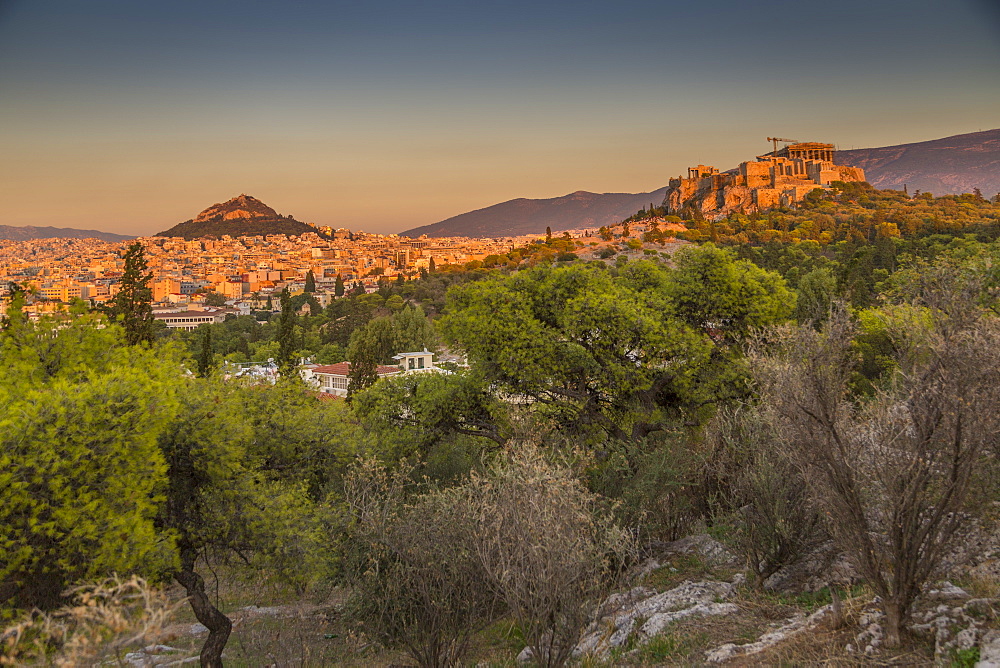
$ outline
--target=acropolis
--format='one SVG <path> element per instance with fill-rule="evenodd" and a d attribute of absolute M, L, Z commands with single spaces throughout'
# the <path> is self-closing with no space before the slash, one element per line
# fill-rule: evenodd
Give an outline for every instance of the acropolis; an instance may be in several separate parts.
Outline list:
<path fill-rule="evenodd" d="M 670 179 L 664 202 L 670 214 L 690 213 L 694 209 L 707 218 L 717 219 L 733 213 L 752 213 L 772 208 L 795 206 L 806 194 L 817 188 L 828 188 L 833 181 L 855 182 L 866 180 L 862 168 L 834 164 L 834 148 L 832 144 L 807 142 L 791 144 L 740 164 L 737 168 L 722 173 L 713 166 L 700 165 L 688 169 L 687 178 L 679 177 Z"/>

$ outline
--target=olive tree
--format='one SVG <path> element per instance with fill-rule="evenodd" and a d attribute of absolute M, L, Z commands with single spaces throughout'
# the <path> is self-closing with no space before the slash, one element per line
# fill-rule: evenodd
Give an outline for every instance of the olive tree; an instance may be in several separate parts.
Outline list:
<path fill-rule="evenodd" d="M 561 666 L 569 660 L 583 630 L 600 599 L 616 585 L 635 554 L 632 537 L 615 525 L 598 496 L 588 491 L 569 468 L 548 463 L 538 447 L 526 442 L 513 445 L 484 475 L 473 475 L 465 490 L 477 529 L 472 542 L 494 591 L 518 623 L 535 663 L 541 666 Z"/>
<path fill-rule="evenodd" d="M 370 460 L 356 467 L 346 480 L 345 495 L 353 523 L 349 539 L 347 570 L 354 591 L 351 603 L 353 615 L 367 633 L 390 645 L 400 645 L 419 666 L 430 668 L 458 665 L 467 652 L 472 634 L 496 618 L 500 600 L 490 588 L 486 573 L 474 552 L 472 539 L 477 530 L 462 489 L 431 491 L 407 498 L 404 472 L 390 472 Z"/>
<path fill-rule="evenodd" d="M 1000 361 L 995 352 L 1000 344 L 1000 324 L 954 292 L 936 293 L 921 301 L 926 316 L 909 324 L 896 320 L 892 331 L 895 367 L 871 398 L 853 399 L 848 386 L 858 361 L 852 343 L 856 327 L 841 309 L 818 331 L 808 327 L 789 328 L 778 333 L 778 353 L 758 356 L 754 365 L 764 395 L 778 416 L 782 445 L 805 473 L 813 498 L 830 517 L 830 530 L 881 599 L 886 618 L 886 642 L 896 646 L 921 587 L 947 567 L 969 515 L 968 494 L 985 449 L 995 446 L 1000 430 Z"/>
<path fill-rule="evenodd" d="M 633 540 L 614 524 L 600 497 L 587 491 L 569 468 L 547 462 L 538 446 L 522 442 L 499 455 L 493 464 L 453 487 L 415 492 L 409 470 L 390 472 L 377 463 L 361 463 L 348 478 L 345 495 L 353 523 L 347 537 L 348 569 L 355 592 L 352 609 L 365 630 L 388 644 L 400 646 L 421 666 L 456 665 L 465 654 L 472 633 L 506 612 L 516 620 L 537 664 L 545 666 L 561 666 L 568 660 L 598 601 L 615 586 L 633 556 Z"/>

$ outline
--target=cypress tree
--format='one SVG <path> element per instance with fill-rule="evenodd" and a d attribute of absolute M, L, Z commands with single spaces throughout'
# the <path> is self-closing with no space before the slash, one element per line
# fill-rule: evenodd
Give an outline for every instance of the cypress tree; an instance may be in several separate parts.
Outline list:
<path fill-rule="evenodd" d="M 342 297 L 345 292 L 345 284 L 342 277 L 339 273 L 336 278 L 335 285 L 335 297 Z"/>
<path fill-rule="evenodd" d="M 312 293 L 316 291 L 316 286 L 314 274 L 312 270 L 309 270 L 306 275 L 305 280 L 304 292 L 308 293 Z"/>
<path fill-rule="evenodd" d="M 152 292 L 149 283 L 153 274 L 147 272 L 148 266 L 144 256 L 144 250 L 141 242 L 135 242 L 128 247 L 124 256 L 124 271 L 119 283 L 119 290 L 107 311 L 111 319 L 120 321 L 125 331 L 126 342 L 130 345 L 137 345 L 143 342 L 152 343 L 153 337 Z"/>
<path fill-rule="evenodd" d="M 197 360 L 197 375 L 200 377 L 206 377 L 211 373 L 213 359 L 212 344 L 212 329 L 211 325 L 205 326 L 201 344 L 201 348 Z"/>

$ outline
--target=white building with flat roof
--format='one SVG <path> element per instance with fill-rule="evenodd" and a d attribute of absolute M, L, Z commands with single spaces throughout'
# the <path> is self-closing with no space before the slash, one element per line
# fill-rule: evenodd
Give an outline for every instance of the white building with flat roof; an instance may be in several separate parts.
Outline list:
<path fill-rule="evenodd" d="M 426 350 L 418 352 L 406 352 L 395 355 L 392 359 L 397 360 L 400 368 L 405 372 L 414 371 L 437 371 L 434 362 L 434 354 Z"/>

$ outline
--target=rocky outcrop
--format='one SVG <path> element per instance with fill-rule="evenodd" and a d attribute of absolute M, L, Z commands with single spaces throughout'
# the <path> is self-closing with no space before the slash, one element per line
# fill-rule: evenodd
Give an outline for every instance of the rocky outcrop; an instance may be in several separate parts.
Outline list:
<path fill-rule="evenodd" d="M 124 663 L 137 668 L 145 668 L 153 666 L 159 666 L 164 667 L 190 665 L 198 663 L 199 659 L 197 656 L 186 656 L 180 649 L 160 644 L 146 646 L 139 650 L 125 654 Z"/>
<path fill-rule="evenodd" d="M 710 166 L 700 165 L 688 169 L 688 176 L 670 180 L 663 204 L 671 214 L 693 216 L 700 215 L 714 221 L 734 213 L 754 213 L 781 206 L 794 206 L 813 190 L 828 188 L 833 181 L 865 181 L 865 175 L 862 168 L 833 164 L 833 144 L 799 143 L 740 164 L 737 168 L 724 172 Z"/>
<path fill-rule="evenodd" d="M 1000 668 L 1000 630 L 991 630 L 984 633 L 979 645 L 980 653 L 980 660 L 975 664 L 975 668 Z"/>
<path fill-rule="evenodd" d="M 677 638 L 700 625 L 699 618 L 724 618 L 707 624 L 712 628 L 746 628 L 748 618 L 759 613 L 760 601 L 749 587 L 740 591 L 745 579 L 738 559 L 721 544 L 705 533 L 666 543 L 652 543 L 645 559 L 633 572 L 634 587 L 604 599 L 573 651 L 574 657 L 607 660 L 616 656 L 627 662 L 641 655 L 644 646 L 657 636 L 668 633 Z M 835 628 L 851 640 L 845 649 L 863 663 L 884 655 L 884 617 L 878 597 L 866 600 L 853 596 L 842 601 L 835 595 L 832 602 L 810 613 L 801 610 L 788 617 L 789 611 L 778 607 L 765 633 L 754 623 L 756 639 L 742 644 L 728 642 L 691 657 L 696 661 L 750 665 L 763 664 L 784 650 L 781 646 L 792 641 L 793 648 Z M 981 668 L 1000 668 L 1000 599 L 975 597 L 946 580 L 925 588 L 905 625 L 908 631 L 933 643 L 936 664 L 946 665 L 957 657 L 969 658 L 978 649 Z M 788 595 L 817 590 L 835 583 L 841 587 L 861 581 L 849 562 L 829 541 L 771 578 L 765 585 Z M 713 579 L 685 581 L 662 593 L 642 583 L 658 572 L 677 573 L 668 563 L 678 557 L 696 557 L 699 571 L 713 573 Z M 986 533 L 973 542 L 975 554 L 991 556 L 998 536 Z M 526 648 L 518 659 L 523 663 L 533 659 Z M 994 564 L 990 559 L 978 566 Z"/>
<path fill-rule="evenodd" d="M 192 221 L 198 223 L 222 220 L 245 219 L 274 219 L 283 218 L 276 211 L 254 197 L 242 194 L 223 203 L 217 203 L 201 212 Z"/>
<path fill-rule="evenodd" d="M 652 589 L 640 586 L 621 594 L 614 594 L 604 601 L 600 607 L 597 619 L 588 627 L 573 653 L 575 657 L 587 656 L 606 657 L 612 649 L 620 647 L 631 641 L 643 644 L 673 622 L 692 617 L 718 616 L 731 614 L 739 610 L 735 604 L 722 602 L 732 595 L 739 581 L 733 583 L 714 581 L 692 582 L 688 581 L 660 594 Z"/>
<path fill-rule="evenodd" d="M 826 541 L 795 561 L 782 567 L 764 582 L 765 589 L 782 593 L 815 592 L 831 584 L 848 585 L 858 583 L 861 579 L 847 555 L 837 549 L 833 541 Z"/>
<path fill-rule="evenodd" d="M 964 590 L 946 581 L 928 589 L 920 598 L 907 626 L 908 630 L 916 636 L 922 636 L 934 642 L 935 662 L 939 664 L 948 664 L 956 653 L 980 647 L 980 657 L 982 661 L 985 652 L 993 652 L 989 645 L 996 640 L 995 631 L 991 629 L 1000 615 L 1000 599 L 973 598 Z M 857 626 L 859 630 L 853 642 L 846 647 L 849 652 L 871 656 L 879 654 L 883 648 L 883 629 L 884 617 L 877 596 L 862 610 Z M 995 657 L 1000 660 L 1000 653 Z"/>
<path fill-rule="evenodd" d="M 215 204 L 201 212 L 193 219 L 177 225 L 155 236 L 182 237 L 189 240 L 203 237 L 240 236 L 263 236 L 279 234 L 296 236 L 311 232 L 325 237 L 317 228 L 296 220 L 291 216 L 284 216 L 254 197 L 242 194 L 225 202 Z"/>
<path fill-rule="evenodd" d="M 695 556 L 704 561 L 707 566 L 733 568 L 739 566 L 739 560 L 724 545 L 707 534 L 694 534 L 675 541 L 663 543 L 654 543 L 652 547 L 660 560 L 679 555 Z"/>
<path fill-rule="evenodd" d="M 968 593 L 947 581 L 931 589 L 922 597 L 909 628 L 913 634 L 934 637 L 935 659 L 939 662 L 947 662 L 954 653 L 980 646 L 988 624 L 995 622 L 1000 614 L 1000 599 L 970 598 Z"/>

